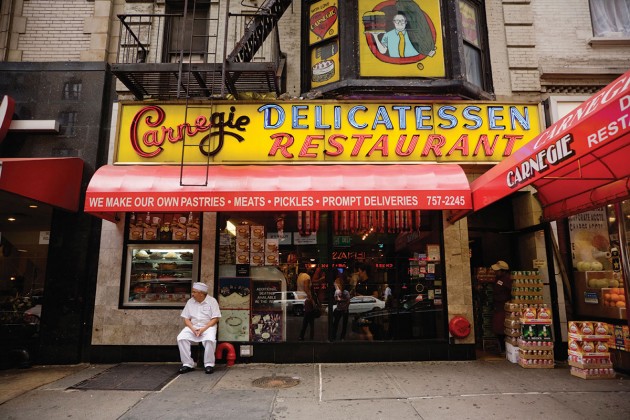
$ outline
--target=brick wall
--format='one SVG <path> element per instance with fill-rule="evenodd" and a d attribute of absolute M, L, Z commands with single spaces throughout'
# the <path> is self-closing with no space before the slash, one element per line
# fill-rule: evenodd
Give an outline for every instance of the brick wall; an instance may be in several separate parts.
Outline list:
<path fill-rule="evenodd" d="M 22 17 L 26 20 L 25 33 L 20 34 L 18 48 L 22 53 L 21 61 L 79 61 L 81 57 L 81 52 L 90 49 L 90 34 L 84 32 L 84 20 L 94 14 L 95 2 L 83 0 L 31 0 L 23 3 Z"/>

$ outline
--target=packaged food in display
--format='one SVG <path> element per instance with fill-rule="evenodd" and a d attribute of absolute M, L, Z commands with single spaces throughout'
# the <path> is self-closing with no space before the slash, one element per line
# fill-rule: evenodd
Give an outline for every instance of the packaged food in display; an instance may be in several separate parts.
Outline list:
<path fill-rule="evenodd" d="M 250 265 L 256 266 L 260 266 L 265 264 L 265 257 L 264 253 L 260 252 L 256 253 L 251 253 L 250 261 Z"/>
<path fill-rule="evenodd" d="M 157 225 L 154 226 L 144 227 L 143 232 L 143 240 L 152 241 L 157 239 L 158 230 Z"/>
<path fill-rule="evenodd" d="M 129 239 L 132 240 L 142 240 L 143 236 L 143 227 L 141 226 L 134 225 L 130 225 L 129 230 Z"/>
<path fill-rule="evenodd" d="M 249 259 L 249 252 L 237 252 L 236 255 L 236 263 L 239 264 L 249 264 L 250 260 Z"/>
<path fill-rule="evenodd" d="M 536 319 L 537 317 L 537 311 L 535 307 L 531 307 L 527 306 L 529 307 L 524 308 L 522 312 L 522 317 L 525 319 Z"/>
<path fill-rule="evenodd" d="M 250 227 L 247 225 L 241 225 L 236 227 L 236 237 L 237 239 L 244 238 L 249 239 L 250 235 Z"/>
<path fill-rule="evenodd" d="M 260 226 L 256 225 L 255 226 L 251 226 L 251 238 L 260 240 L 265 238 L 265 233 L 264 226 Z"/>
<path fill-rule="evenodd" d="M 537 334 L 537 338 L 541 340 L 551 340 L 551 332 L 550 327 L 549 329 L 547 325 L 539 325 L 537 329 L 538 330 Z"/>
<path fill-rule="evenodd" d="M 544 305 L 540 308 L 538 308 L 536 318 L 546 320 L 551 319 L 551 310 Z"/>
<path fill-rule="evenodd" d="M 263 253 L 265 249 L 264 239 L 256 238 L 252 237 L 250 240 L 250 246 L 251 252 L 258 253 Z"/>
<path fill-rule="evenodd" d="M 572 366 L 570 371 L 571 375 L 585 379 L 612 379 L 616 377 L 615 371 L 611 368 L 603 368 L 585 369 Z"/>
<path fill-rule="evenodd" d="M 199 239 L 199 234 L 200 234 L 199 230 L 200 226 L 198 222 L 196 220 L 195 222 L 189 223 L 189 224 L 186 228 L 186 239 L 188 240 L 195 241 Z"/>

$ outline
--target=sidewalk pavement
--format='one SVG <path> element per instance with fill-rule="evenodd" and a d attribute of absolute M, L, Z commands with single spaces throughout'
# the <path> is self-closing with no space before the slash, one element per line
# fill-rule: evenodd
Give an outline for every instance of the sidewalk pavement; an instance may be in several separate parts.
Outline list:
<path fill-rule="evenodd" d="M 110 365 L 38 366 L 23 370 L 0 371 L 0 418 L 7 419 L 186 419 L 318 419 L 507 419 L 551 418 L 555 420 L 570 419 L 617 419 L 630 418 L 630 376 L 618 374 L 615 379 L 585 380 L 572 376 L 567 365 L 561 364 L 552 369 L 526 369 L 503 360 L 477 360 L 457 362 L 418 362 L 339 364 L 238 364 L 231 367 L 218 365 L 213 375 L 207 375 L 200 369 L 176 377 L 159 391 L 109 391 L 68 389 L 70 387 L 107 369 Z M 253 384 L 262 378 L 268 380 L 270 386 L 264 389 Z M 285 388 L 278 387 L 293 383 L 297 385 Z M 172 364 L 174 372 L 180 367 Z"/>

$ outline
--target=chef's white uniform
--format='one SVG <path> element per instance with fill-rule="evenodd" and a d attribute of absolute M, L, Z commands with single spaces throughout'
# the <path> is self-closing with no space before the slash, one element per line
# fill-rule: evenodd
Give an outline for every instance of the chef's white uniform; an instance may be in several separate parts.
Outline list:
<path fill-rule="evenodd" d="M 177 340 L 181 359 L 183 366 L 194 367 L 194 361 L 191 355 L 191 342 L 202 342 L 204 346 L 204 367 L 215 366 L 215 356 L 217 329 L 218 324 L 206 329 L 202 335 L 196 336 L 190 328 L 186 327 L 177 335 Z M 216 299 L 208 295 L 202 302 L 198 302 L 193 298 L 189 299 L 184 308 L 181 314 L 182 318 L 191 320 L 192 324 L 195 328 L 202 328 L 212 319 L 221 317 L 219 306 Z"/>

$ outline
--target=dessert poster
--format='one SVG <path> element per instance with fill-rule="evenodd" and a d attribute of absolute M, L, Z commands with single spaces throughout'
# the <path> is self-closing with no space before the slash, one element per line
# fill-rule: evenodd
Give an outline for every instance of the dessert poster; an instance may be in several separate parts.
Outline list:
<path fill-rule="evenodd" d="M 221 309 L 249 309 L 250 305 L 250 278 L 243 278 L 223 277 L 219 279 L 219 293 L 218 302 Z"/>
<path fill-rule="evenodd" d="M 313 88 L 331 83 L 339 80 L 339 51 L 338 38 L 337 38 L 311 48 L 311 62 L 312 66 L 311 71 L 311 85 Z"/>
<path fill-rule="evenodd" d="M 253 312 L 251 320 L 251 341 L 256 342 L 279 342 L 283 340 L 283 332 L 282 313 L 280 312 L 263 311 L 259 312 Z"/>
<path fill-rule="evenodd" d="M 247 310 L 222 310 L 221 313 L 222 316 L 219 321 L 218 334 L 218 341 L 248 341 L 249 337 L 249 316 L 250 312 Z"/>
<path fill-rule="evenodd" d="M 359 0 L 359 29 L 358 38 L 360 58 L 360 76 L 395 77 L 445 77 L 445 71 L 440 8 L 439 0 Z"/>

